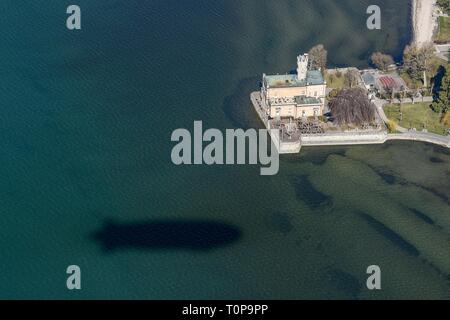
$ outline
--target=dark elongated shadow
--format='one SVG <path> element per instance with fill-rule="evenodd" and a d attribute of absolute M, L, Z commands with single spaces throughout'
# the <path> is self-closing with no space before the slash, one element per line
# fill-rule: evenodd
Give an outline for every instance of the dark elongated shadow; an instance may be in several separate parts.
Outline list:
<path fill-rule="evenodd" d="M 93 234 L 92 238 L 100 243 L 103 249 L 108 252 L 116 250 L 136 249 L 139 250 L 193 250 L 204 251 L 226 246 L 238 240 L 242 235 L 241 231 L 237 228 L 224 222 L 220 222 L 201 220 L 156 220 L 140 221 L 132 223 L 118 223 L 110 220 L 105 222 L 104 226 L 98 231 Z"/>

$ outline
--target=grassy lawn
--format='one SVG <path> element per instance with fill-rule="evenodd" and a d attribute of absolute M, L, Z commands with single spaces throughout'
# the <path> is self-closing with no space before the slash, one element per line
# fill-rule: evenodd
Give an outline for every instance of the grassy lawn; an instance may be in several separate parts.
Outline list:
<path fill-rule="evenodd" d="M 338 77 L 334 74 L 332 74 L 328 72 L 326 72 L 325 75 L 325 79 L 327 82 L 327 87 L 329 88 L 336 89 L 340 89 L 345 87 L 344 82 L 344 73 L 342 73 L 340 77 Z"/>
<path fill-rule="evenodd" d="M 429 108 L 430 103 L 417 103 L 413 104 L 409 103 L 410 104 L 403 104 L 401 107 L 403 114 L 403 118 L 400 122 L 400 104 L 395 104 L 385 105 L 384 110 L 387 117 L 401 126 L 405 128 L 415 128 L 418 130 L 425 128 L 430 132 L 438 134 L 445 135 L 450 128 L 450 125 L 445 125 L 440 121 L 439 114 L 432 111 L 430 107 Z"/>
<path fill-rule="evenodd" d="M 450 41 L 450 17 L 439 17 L 439 27 L 438 32 L 436 36 L 436 40 L 439 41 Z"/>

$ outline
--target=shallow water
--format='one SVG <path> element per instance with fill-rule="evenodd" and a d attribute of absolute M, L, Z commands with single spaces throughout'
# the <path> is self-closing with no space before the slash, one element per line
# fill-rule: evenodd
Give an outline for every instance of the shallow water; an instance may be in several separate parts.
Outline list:
<path fill-rule="evenodd" d="M 378 1 L 383 9 L 383 30 L 372 32 L 364 28 L 368 1 L 146 1 L 77 1 L 82 9 L 82 29 L 79 33 L 65 30 L 65 4 L 36 1 L 29 5 L 7 0 L 0 4 L 4 16 L 0 24 L 2 38 L 0 90 L 2 96 L 0 153 L 1 249 L 0 298 L 295 298 L 449 298 L 450 154 L 444 149 L 418 143 L 391 143 L 381 146 L 304 148 L 300 155 L 283 156 L 277 177 L 259 177 L 259 168 L 253 166 L 177 167 L 170 162 L 170 132 L 179 127 L 192 128 L 194 120 L 202 120 L 205 127 L 229 128 L 262 126 L 250 107 L 248 94 L 257 87 L 262 72 L 286 72 L 295 67 L 295 56 L 322 41 L 328 48 L 330 65 L 366 65 L 367 58 L 375 48 L 399 56 L 410 37 L 408 1 Z M 382 268 L 382 291 L 370 292 L 365 289 L 366 267 L 376 263 Z M 66 290 L 66 267 L 72 263 L 82 267 L 82 291 L 73 292 Z M 175 240 L 164 231 L 188 230 Z M 215 231 L 205 234 L 205 226 Z M 198 232 L 204 233 L 199 244 Z"/>

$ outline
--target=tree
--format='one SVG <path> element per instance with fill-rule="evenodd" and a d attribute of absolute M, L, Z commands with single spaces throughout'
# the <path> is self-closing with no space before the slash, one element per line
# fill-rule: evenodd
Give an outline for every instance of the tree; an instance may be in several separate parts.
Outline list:
<path fill-rule="evenodd" d="M 385 86 L 387 87 L 384 87 L 384 93 L 383 95 L 386 100 L 390 100 L 389 101 L 391 104 L 395 93 L 393 88 L 389 86 Z"/>
<path fill-rule="evenodd" d="M 309 66 L 311 70 L 321 70 L 323 74 L 324 70 L 325 72 L 327 61 L 327 50 L 325 50 L 324 45 L 320 44 L 319 44 L 310 49 L 309 54 L 308 52 L 309 58 Z"/>
<path fill-rule="evenodd" d="M 403 103 L 405 98 L 407 94 L 405 87 L 402 85 L 399 90 L 397 94 L 398 94 L 398 98 L 400 102 L 401 105 Z"/>
<path fill-rule="evenodd" d="M 347 87 L 351 88 L 356 85 L 358 84 L 359 74 L 359 73 L 357 70 L 353 69 L 348 69 L 348 70 L 345 74 L 344 79 L 344 83 Z"/>
<path fill-rule="evenodd" d="M 389 132 L 393 133 L 397 131 L 397 126 L 398 126 L 396 122 L 392 120 L 389 120 L 387 124 L 387 125 Z"/>
<path fill-rule="evenodd" d="M 333 83 L 335 76 L 331 73 L 330 72 L 329 77 L 330 84 L 334 84 Z"/>
<path fill-rule="evenodd" d="M 395 100 L 396 99 L 398 100 L 401 105 L 403 101 L 403 99 L 402 101 L 403 96 L 401 92 L 399 91 L 395 92 L 394 93 Z"/>
<path fill-rule="evenodd" d="M 432 110 L 437 113 L 438 113 L 442 116 L 444 114 L 449 110 L 450 106 L 450 76 L 448 71 L 445 71 L 445 73 L 441 80 L 440 87 L 437 97 L 433 102 L 431 105 Z"/>
<path fill-rule="evenodd" d="M 450 125 L 450 111 L 446 111 L 448 112 L 443 116 L 443 120 L 442 121 L 444 125 Z M 450 131 L 449 129 L 449 133 L 450 135 Z"/>
<path fill-rule="evenodd" d="M 338 89 L 332 89 L 329 93 L 328 95 L 329 99 L 332 99 L 336 97 L 339 91 Z"/>
<path fill-rule="evenodd" d="M 375 117 L 375 108 L 374 104 L 370 102 L 364 89 L 358 87 L 358 88 L 343 89 L 338 92 L 337 96 L 330 101 L 329 105 L 331 113 L 335 120 L 339 125 L 346 124 L 360 125 L 366 123 L 370 123 L 374 121 Z"/>
<path fill-rule="evenodd" d="M 370 59 L 371 59 L 372 64 L 376 66 L 379 69 L 383 71 L 387 71 L 389 66 L 393 64 L 394 62 L 393 58 L 390 55 L 384 54 L 380 52 L 377 52 L 373 53 Z"/>
<path fill-rule="evenodd" d="M 437 5 L 441 8 L 444 13 L 450 14 L 450 1 L 448 0 L 437 0 Z"/>
<path fill-rule="evenodd" d="M 419 80 L 423 80 L 424 87 L 427 87 L 427 77 L 426 73 L 430 71 L 430 61 L 434 53 L 434 47 L 432 43 L 425 43 L 427 44 L 420 45 L 414 44 L 406 46 L 403 57 L 404 67 L 408 74 L 414 79 Z"/>

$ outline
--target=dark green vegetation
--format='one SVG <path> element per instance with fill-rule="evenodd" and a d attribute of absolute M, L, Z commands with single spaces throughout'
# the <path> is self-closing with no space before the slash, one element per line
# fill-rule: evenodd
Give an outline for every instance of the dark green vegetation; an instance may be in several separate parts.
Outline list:
<path fill-rule="evenodd" d="M 450 15 L 450 1 L 448 0 L 437 0 L 437 5 L 442 9 L 444 13 L 446 13 Z"/>
<path fill-rule="evenodd" d="M 447 68 L 441 65 L 439 68 L 438 72 L 434 78 L 435 86 L 435 99 L 431 105 L 431 109 L 435 112 L 439 114 L 442 121 L 445 114 L 449 112 L 450 104 L 450 69 L 448 68 L 449 64 L 447 64 Z"/>

